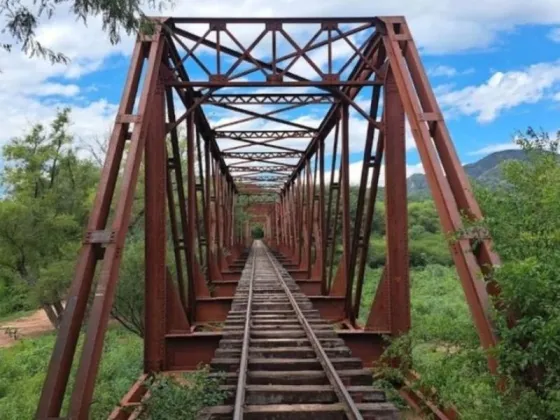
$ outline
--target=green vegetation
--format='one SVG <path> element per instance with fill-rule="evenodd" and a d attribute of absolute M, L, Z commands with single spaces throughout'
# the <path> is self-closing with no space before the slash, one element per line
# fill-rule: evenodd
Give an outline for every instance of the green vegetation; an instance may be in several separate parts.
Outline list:
<path fill-rule="evenodd" d="M 0 349 L 0 418 L 5 419 L 28 419 L 34 416 L 55 339 L 54 334 L 48 334 L 38 338 L 22 340 L 12 347 Z M 106 336 L 104 351 L 95 389 L 90 418 L 95 419 L 106 418 L 118 402 L 140 375 L 142 366 L 142 342 L 138 337 L 120 328 L 110 328 Z M 74 372 L 70 380 L 73 381 Z"/>
<path fill-rule="evenodd" d="M 256 225 L 258 226 L 253 227 L 251 231 L 251 234 L 252 238 L 256 239 L 260 239 L 264 237 L 264 231 L 262 226 L 260 225 Z"/>
<path fill-rule="evenodd" d="M 182 419 L 195 419 L 197 414 L 202 408 L 221 404 L 227 396 L 226 391 L 220 390 L 220 386 L 223 382 L 223 377 L 217 376 L 209 376 L 208 366 L 196 371 L 176 377 L 172 376 L 162 375 L 153 378 L 149 386 L 150 398 L 145 401 L 142 418 L 153 420 Z"/>
<path fill-rule="evenodd" d="M 26 135 L 11 140 L 3 149 L 4 169 L 1 177 L 7 194 L 0 202 L 0 303 L 0 315 L 42 306 L 55 327 L 62 310 L 61 301 L 68 286 L 81 237 L 99 175 L 99 168 L 88 160 L 79 158 L 79 152 L 74 140 L 68 133 L 70 109 L 65 109 L 59 113 L 49 128 L 39 124 L 32 127 Z"/>
<path fill-rule="evenodd" d="M 497 188 L 477 187 L 477 195 L 486 215 L 485 223 L 492 233 L 496 248 L 502 259 L 502 265 L 494 270 L 493 279 L 501 288 L 500 309 L 494 312 L 494 321 L 501 340 L 493 355 L 499 360 L 500 379 L 488 374 L 486 355 L 481 349 L 454 268 L 430 265 L 423 268 L 413 267 L 411 275 L 412 329 L 410 334 L 392 343 L 389 355 L 402 357 L 403 368 L 412 365 L 422 375 L 422 384 L 435 387 L 442 405 L 455 404 L 463 419 L 560 419 L 560 368 L 557 362 L 560 358 L 560 311 L 557 306 L 560 296 L 560 204 L 560 160 L 558 156 L 560 136 L 552 141 L 547 135 L 530 130 L 518 141 L 529 157 L 524 161 L 512 161 L 502 164 L 503 181 Z M 378 269 L 369 271 L 364 294 L 370 303 L 380 274 Z M 391 369 L 389 373 L 393 380 L 398 380 L 399 373 Z M 361 317 L 368 316 L 365 302 Z M 410 225 L 412 243 L 415 224 Z M 499 393 L 498 380 L 504 389 Z M 405 350 L 411 348 L 410 356 Z"/>

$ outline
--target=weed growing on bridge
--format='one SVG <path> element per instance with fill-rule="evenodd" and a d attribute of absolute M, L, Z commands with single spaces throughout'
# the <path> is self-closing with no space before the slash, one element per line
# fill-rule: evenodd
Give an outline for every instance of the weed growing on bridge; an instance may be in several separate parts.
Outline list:
<path fill-rule="evenodd" d="M 150 395 L 143 404 L 143 419 L 157 420 L 178 419 L 195 419 L 201 408 L 222 404 L 228 393 L 219 387 L 224 382 L 224 375 L 209 376 L 209 368 L 205 366 L 193 372 L 179 376 L 159 375 L 154 378 L 149 386 Z"/>

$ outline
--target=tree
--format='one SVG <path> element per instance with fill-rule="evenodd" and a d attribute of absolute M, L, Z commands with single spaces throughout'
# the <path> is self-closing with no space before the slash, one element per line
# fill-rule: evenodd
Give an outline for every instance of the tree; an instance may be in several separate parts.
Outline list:
<path fill-rule="evenodd" d="M 134 33 L 147 26 L 146 17 L 142 9 L 145 6 L 151 9 L 157 8 L 161 9 L 167 4 L 171 4 L 170 0 L 150 0 L 146 1 L 140 0 L 113 0 L 109 1 L 95 0 L 85 2 L 81 1 L 42 0 L 37 2 L 25 2 L 21 0 L 0 0 L 0 14 L 5 20 L 3 31 L 10 34 L 14 42 L 2 44 L 3 48 L 10 52 L 13 48 L 14 44 L 19 45 L 22 51 L 29 56 L 39 56 L 48 59 L 52 62 L 68 62 L 68 58 L 63 53 L 54 51 L 43 46 L 36 38 L 36 31 L 39 26 L 41 19 L 51 19 L 58 7 L 64 4 L 68 4 L 72 13 L 86 25 L 88 17 L 101 16 L 102 20 L 103 30 L 108 33 L 110 42 L 114 44 L 120 41 L 122 30 L 127 34 Z"/>
<path fill-rule="evenodd" d="M 501 289 L 498 321 L 501 340 L 498 353 L 502 374 L 510 380 L 511 387 L 508 395 L 512 397 L 512 404 L 531 413 L 532 418 L 554 418 L 560 411 L 560 367 L 557 362 L 560 358 L 560 258 L 560 160 L 559 155 L 560 131 L 555 139 L 551 139 L 547 133 L 539 133 L 529 128 L 526 134 L 520 136 L 518 143 L 528 155 L 528 161 L 510 161 L 503 164 L 505 185 L 493 190 L 483 189 L 478 194 L 485 213 L 487 222 L 495 242 L 495 246 L 503 261 L 502 266 L 495 269 L 494 279 Z"/>
<path fill-rule="evenodd" d="M 117 290 L 111 314 L 117 321 L 127 329 L 143 338 L 144 330 L 144 282 L 145 278 L 144 263 L 144 244 L 142 238 L 130 237 L 130 234 L 124 252 L 123 260 L 119 275 L 119 281 L 117 286 Z"/>
<path fill-rule="evenodd" d="M 71 277 L 76 255 L 98 177 L 98 169 L 92 162 L 77 155 L 73 138 L 68 132 L 70 109 L 60 111 L 48 130 L 41 124 L 33 126 L 29 133 L 20 138 L 13 138 L 3 149 L 5 167 L 2 174 L 6 196 L 0 202 L 0 265 L 3 269 L 4 276 L 12 276 L 11 284 L 16 279 L 29 289 L 28 297 L 34 305 L 39 305 L 44 308 L 52 323 L 56 325 L 63 308 L 62 301 Z"/>

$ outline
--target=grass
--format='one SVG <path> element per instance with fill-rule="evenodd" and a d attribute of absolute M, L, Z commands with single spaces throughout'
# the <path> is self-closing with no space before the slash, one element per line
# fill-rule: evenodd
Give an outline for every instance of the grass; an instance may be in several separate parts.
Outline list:
<path fill-rule="evenodd" d="M 0 382 L 0 419 L 28 419 L 34 416 L 55 339 L 54 332 L 37 338 L 23 339 L 11 348 L 0 349 Z M 107 332 L 103 354 L 90 413 L 90 419 L 105 419 L 141 373 L 142 342 L 138 337 L 119 327 L 111 327 Z M 74 371 L 70 379 L 69 389 L 73 380 Z M 80 342 L 78 350 L 82 347 Z M 69 403 L 66 399 L 65 406 Z"/>
<path fill-rule="evenodd" d="M 454 267 L 435 265 L 429 265 L 424 268 L 411 268 L 411 311 L 412 327 L 409 336 L 412 347 L 411 352 L 413 367 L 420 374 L 424 384 L 435 387 L 442 405 L 453 403 L 461 414 L 461 419 L 504 419 L 500 414 L 503 410 L 493 379 L 488 372 L 485 355 L 480 348 L 478 337 L 471 318 L 463 291 Z M 365 322 L 381 275 L 381 269 L 368 269 L 364 286 L 363 298 L 359 321 Z"/>

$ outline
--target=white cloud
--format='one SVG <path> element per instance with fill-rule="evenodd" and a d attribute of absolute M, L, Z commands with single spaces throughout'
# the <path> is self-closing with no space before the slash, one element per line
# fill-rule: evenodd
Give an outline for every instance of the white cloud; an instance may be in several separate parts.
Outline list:
<path fill-rule="evenodd" d="M 399 0 L 375 4 L 361 0 L 331 0 L 327 2 L 318 0 L 309 0 L 304 2 L 296 0 L 241 0 L 234 2 L 225 2 L 217 0 L 210 0 L 203 2 L 191 0 L 179 2 L 173 11 L 166 11 L 166 15 L 187 16 L 254 16 L 267 17 L 290 16 L 383 16 L 406 15 L 418 45 L 427 51 L 435 53 L 457 52 L 475 48 L 485 48 L 493 45 L 500 34 L 525 24 L 560 24 L 560 6 L 556 0 L 536 0 L 529 2 L 522 0 L 486 0 L 473 7 L 472 3 L 453 0 Z"/>
<path fill-rule="evenodd" d="M 457 90 L 453 90 L 440 94 L 438 99 L 443 108 L 451 114 L 461 114 L 469 116 L 476 116 L 477 121 L 484 123 L 493 121 L 504 111 L 523 104 L 533 104 L 552 94 L 552 90 L 560 83 L 560 61 L 534 64 L 524 69 L 505 72 L 495 72 L 484 84 L 473 86 L 468 86 Z"/>
<path fill-rule="evenodd" d="M 514 149 L 518 149 L 520 147 L 516 143 L 510 142 L 505 143 L 491 144 L 480 149 L 470 152 L 469 155 L 486 155 L 497 152 L 501 151 Z"/>
<path fill-rule="evenodd" d="M 58 109 L 68 106 L 72 107 L 73 132 L 78 136 L 84 138 L 88 136 L 105 136 L 115 115 L 116 106 L 103 99 L 75 102 L 83 91 L 89 91 L 88 86 L 79 86 L 80 77 L 100 69 L 109 56 L 117 54 L 129 54 L 132 50 L 132 38 L 124 37 L 122 43 L 114 46 L 109 43 L 107 36 L 103 31 L 101 19 L 97 17 L 89 19 L 87 27 L 77 20 L 63 4 L 57 11 L 51 21 L 43 20 L 37 32 L 37 38 L 44 46 L 64 53 L 71 61 L 69 65 L 53 64 L 40 58 L 28 58 L 15 47 L 12 52 L 0 54 L 0 113 L 3 117 L 2 131 L 0 129 L 0 146 L 11 138 L 23 134 L 32 124 L 39 123 L 48 124 L 56 114 Z M 9 44 L 10 40 L 5 33 L 0 35 L 0 42 Z"/>
<path fill-rule="evenodd" d="M 560 43 L 560 27 L 559 27 L 551 30 L 548 35 L 548 38 L 552 40 L 553 42 Z"/>
<path fill-rule="evenodd" d="M 457 74 L 457 70 L 453 67 L 452 67 L 445 65 L 438 65 L 428 70 L 428 74 L 435 77 L 451 77 L 456 75 Z"/>
<path fill-rule="evenodd" d="M 161 12 L 167 15 L 184 16 L 248 16 L 259 17 L 296 16 L 348 16 L 350 11 L 354 16 L 393 15 L 406 15 L 417 44 L 426 53 L 445 53 L 484 48 L 494 45 L 499 35 L 525 24 L 560 25 L 560 6 L 556 0 L 487 0 L 474 8 L 468 3 L 458 3 L 454 0 L 399 0 L 378 4 L 373 10 L 371 4 L 362 0 L 332 0 L 328 2 L 313 0 L 303 2 L 295 0 L 241 0 L 234 2 L 185 0 L 177 3 L 174 9 Z M 112 46 L 103 30 L 100 17 L 89 18 L 87 27 L 71 13 L 65 4 L 59 6 L 51 20 L 43 20 L 37 32 L 38 38 L 45 46 L 64 53 L 72 60 L 70 66 L 52 65 L 41 59 L 28 59 L 15 48 L 12 53 L 0 55 L 0 114 L 12 116 L 12 120 L 5 122 L 0 134 L 0 145 L 25 128 L 25 124 L 46 121 L 54 115 L 57 107 L 68 105 L 68 99 L 88 90 L 79 83 L 81 77 L 101 69 L 112 55 L 129 55 L 132 50 L 133 37 L 124 35 L 121 44 Z M 496 101 L 493 97 L 487 100 L 491 106 L 487 108 L 482 97 L 479 104 L 469 100 L 468 92 L 451 92 L 447 102 L 449 106 L 469 115 L 475 115 L 483 121 L 492 119 L 502 110 L 527 100 L 525 94 L 518 93 L 505 95 L 500 92 L 495 96 L 515 96 L 509 100 Z M 114 115 L 108 116 L 107 110 L 115 107 L 103 100 L 96 100 L 92 103 L 76 107 L 74 114 L 77 126 L 89 127 L 88 131 L 104 135 Z M 245 24 L 238 28 L 244 35 L 240 38 L 245 45 L 255 31 Z M 344 52 L 348 46 L 342 42 L 334 50 L 335 55 Z M 472 93 L 477 97 L 484 96 L 484 85 Z M 363 126 L 351 129 L 360 136 L 365 132 Z M 0 34 L 0 42 L 9 43 L 8 34 Z M 302 24 L 295 32 L 300 35 L 307 30 Z M 93 126 L 91 120 L 100 123 Z M 504 85 L 503 79 L 498 85 Z"/>
<path fill-rule="evenodd" d="M 79 85 L 71 84 L 49 83 L 44 83 L 39 86 L 31 93 L 37 96 L 49 96 L 54 95 L 71 97 L 77 95 L 80 91 Z"/>
<path fill-rule="evenodd" d="M 362 161 L 358 161 L 350 164 L 349 167 L 349 177 L 351 185 L 359 185 L 361 180 L 362 168 Z M 407 165 L 406 168 L 407 178 L 414 174 L 421 173 L 425 173 L 422 163 L 411 165 Z M 379 180 L 379 185 L 384 187 L 385 183 L 385 166 L 383 163 L 381 170 Z M 330 180 L 331 171 L 325 173 L 325 180 Z M 368 185 L 371 179 L 373 172 L 371 169 L 369 172 Z M 339 176 L 339 171 L 335 169 L 335 181 Z"/>

